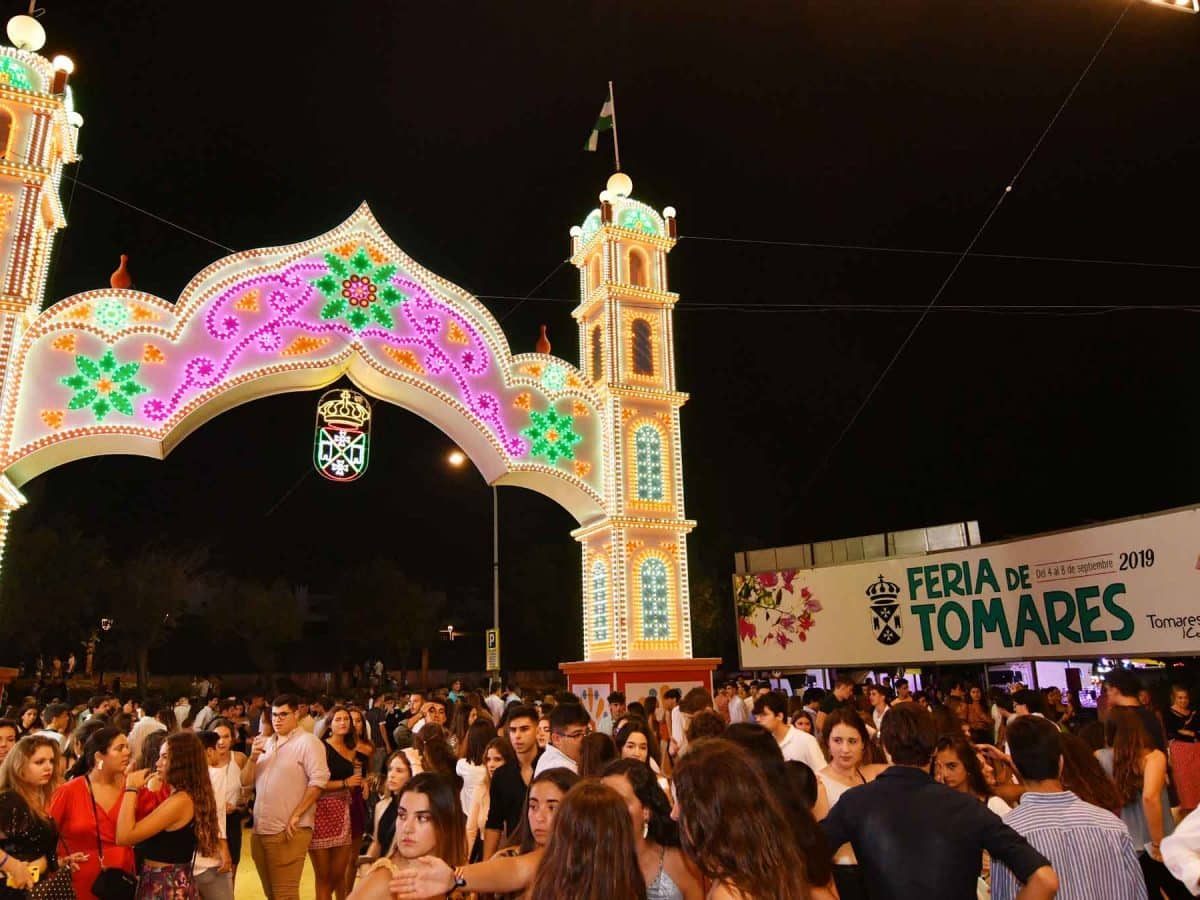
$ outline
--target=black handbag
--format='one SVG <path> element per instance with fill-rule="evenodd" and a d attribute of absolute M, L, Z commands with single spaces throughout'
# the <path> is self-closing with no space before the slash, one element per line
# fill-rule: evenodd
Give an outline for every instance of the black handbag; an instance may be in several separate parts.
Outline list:
<path fill-rule="evenodd" d="M 100 872 L 91 886 L 92 893 L 100 900 L 134 900 L 137 883 L 136 877 L 121 869 L 103 867 L 103 851 L 98 819 L 98 810 L 89 776 L 85 775 L 92 804 L 95 823 L 98 858 L 101 868 Z"/>

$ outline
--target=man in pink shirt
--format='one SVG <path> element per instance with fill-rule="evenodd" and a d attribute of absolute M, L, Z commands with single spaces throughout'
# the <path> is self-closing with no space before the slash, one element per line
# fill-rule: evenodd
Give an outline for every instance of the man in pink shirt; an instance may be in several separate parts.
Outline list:
<path fill-rule="evenodd" d="M 255 787 L 256 793 L 251 851 L 267 900 L 299 900 L 299 885 L 314 826 L 315 804 L 330 776 L 324 744 L 312 734 L 299 727 L 298 699 L 290 695 L 281 695 L 273 701 L 271 715 L 274 734 L 269 737 L 261 734 L 254 739 L 251 753 L 242 771 L 242 785 Z"/>

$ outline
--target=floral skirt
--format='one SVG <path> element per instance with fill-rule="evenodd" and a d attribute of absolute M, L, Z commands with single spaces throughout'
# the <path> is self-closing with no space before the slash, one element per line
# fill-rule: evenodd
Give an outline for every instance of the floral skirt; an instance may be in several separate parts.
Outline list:
<path fill-rule="evenodd" d="M 326 849 L 344 846 L 352 844 L 350 810 L 350 791 L 343 789 L 322 794 L 316 803 L 314 829 L 309 849 Z"/>
<path fill-rule="evenodd" d="M 192 873 L 191 862 L 184 864 L 165 865 L 157 867 L 143 866 L 139 876 L 134 900 L 199 900 L 199 894 Z"/>

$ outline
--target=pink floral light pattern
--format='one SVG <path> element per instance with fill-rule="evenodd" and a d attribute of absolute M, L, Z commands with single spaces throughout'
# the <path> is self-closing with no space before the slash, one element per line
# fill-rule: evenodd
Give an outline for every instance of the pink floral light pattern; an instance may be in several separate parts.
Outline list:
<path fill-rule="evenodd" d="M 328 273 L 328 266 L 322 257 L 310 257 L 276 272 L 244 278 L 224 290 L 212 301 L 202 317 L 207 334 L 227 347 L 219 359 L 197 354 L 186 362 L 181 380 L 168 397 L 148 397 L 142 404 L 141 413 L 154 422 L 167 421 L 199 391 L 220 384 L 250 354 L 276 354 L 284 344 L 285 335 L 329 336 L 344 344 L 372 341 L 416 354 L 428 376 L 450 378 L 464 407 L 486 424 L 511 456 L 525 456 L 529 450 L 528 442 L 505 424 L 497 396 L 472 384 L 496 364 L 484 340 L 466 316 L 431 295 L 419 284 L 395 274 L 388 281 L 405 296 L 396 328 L 370 326 L 358 331 L 341 322 L 320 319 L 321 296 L 311 283 L 313 277 Z M 263 322 L 257 310 L 236 310 L 234 303 L 254 289 L 267 297 L 268 318 Z M 456 343 L 450 350 L 439 341 L 451 322 L 466 336 L 466 346 Z"/>
<path fill-rule="evenodd" d="M 735 597 L 737 608 L 739 641 L 749 641 L 754 647 L 774 643 L 785 649 L 794 641 L 805 642 L 815 622 L 815 615 L 823 610 L 821 604 L 806 585 L 796 590 L 796 569 L 735 576 Z"/>

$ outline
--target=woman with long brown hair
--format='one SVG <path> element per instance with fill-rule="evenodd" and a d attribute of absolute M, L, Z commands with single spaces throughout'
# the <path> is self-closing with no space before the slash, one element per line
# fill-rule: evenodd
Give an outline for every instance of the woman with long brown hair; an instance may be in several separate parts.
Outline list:
<path fill-rule="evenodd" d="M 75 859 L 57 859 L 58 831 L 48 811 L 52 795 L 57 786 L 61 752 L 57 741 L 44 735 L 29 735 L 17 742 L 9 752 L 0 768 L 0 898 L 24 898 L 28 888 L 39 882 L 44 883 L 50 878 L 64 880 L 63 889 L 70 891 L 70 876 L 67 865 Z"/>
<path fill-rule="evenodd" d="M 793 833 L 775 796 L 744 749 L 726 739 L 713 739 L 697 744 L 680 757 L 674 775 L 676 802 L 673 817 L 679 822 L 682 848 L 710 884 L 707 900 L 808 900 L 809 886 L 804 861 L 791 838 Z"/>
<path fill-rule="evenodd" d="M 705 895 L 699 874 L 680 850 L 678 824 L 671 818 L 672 802 L 659 786 L 653 773 L 648 767 L 634 759 L 621 759 L 610 763 L 603 772 L 602 782 L 616 791 L 626 803 L 634 830 L 635 852 L 646 887 L 647 900 L 699 900 Z"/>
<path fill-rule="evenodd" d="M 466 830 L 470 861 L 477 862 L 482 859 L 483 849 L 483 838 L 490 809 L 490 793 L 491 777 L 501 766 L 511 763 L 515 765 L 517 761 L 511 743 L 505 738 L 495 737 L 487 744 L 483 757 L 484 777 L 475 790 L 467 815 Z"/>
<path fill-rule="evenodd" d="M 335 895 L 341 899 L 349 893 L 348 875 L 355 860 L 358 846 L 353 842 L 352 793 L 361 790 L 365 768 L 369 766 L 370 756 L 359 751 L 349 711 L 343 706 L 333 706 L 328 715 L 329 728 L 324 740 L 327 761 L 330 777 L 317 801 L 314 820 L 314 828 L 309 850 L 315 877 L 315 893 L 317 900 L 329 900 Z"/>
<path fill-rule="evenodd" d="M 1166 790 L 1166 755 L 1154 747 L 1142 719 L 1133 707 L 1111 706 L 1106 724 L 1106 747 L 1094 753 L 1107 774 L 1113 779 L 1122 803 L 1119 815 L 1129 831 L 1151 896 L 1157 897 L 1160 890 L 1167 892 L 1168 896 L 1188 896 L 1186 890 L 1164 866 L 1159 848 L 1162 839 L 1174 831 L 1174 823 Z"/>
<path fill-rule="evenodd" d="M 192 873 L 194 855 L 217 856 L 220 838 L 216 804 L 203 745 L 193 732 L 178 732 L 168 737 L 165 744 L 165 779 L 170 795 L 143 819 L 135 821 L 135 797 L 147 780 L 148 770 L 133 771 L 127 777 L 116 828 L 116 843 L 135 846 L 142 861 L 135 900 L 196 900 L 199 896 Z"/>
<path fill-rule="evenodd" d="M 1072 791 L 1082 800 L 1118 815 L 1123 803 L 1113 782 L 1104 771 L 1087 742 L 1079 736 L 1062 731 L 1060 738 L 1063 760 L 1063 767 L 1060 779 L 1065 790 Z"/>
<path fill-rule="evenodd" d="M 996 794 L 984 775 L 983 768 L 974 749 L 966 739 L 956 734 L 941 735 L 935 747 L 934 759 L 930 767 L 930 773 L 936 781 L 954 790 L 972 795 L 996 814 L 1002 816 L 1011 810 L 1011 806 Z"/>
<path fill-rule="evenodd" d="M 559 808 L 545 853 L 528 894 L 530 900 L 641 900 L 646 897 L 646 885 L 639 865 L 632 864 L 636 857 L 632 822 L 624 801 L 615 790 L 599 782 L 585 780 L 569 791 Z"/>
<path fill-rule="evenodd" d="M 398 806 L 395 839 L 388 853 L 376 862 L 351 895 L 352 900 L 390 900 L 389 881 L 423 857 L 433 857 L 448 867 L 461 866 L 466 862 L 467 850 L 461 809 L 455 785 L 446 777 L 432 773 L 423 773 L 412 778 L 402 793 Z"/>
<path fill-rule="evenodd" d="M 864 721 L 854 708 L 841 707 L 827 714 L 823 723 L 822 742 L 828 748 L 830 763 L 815 774 L 825 790 L 827 805 L 820 811 L 822 819 L 846 791 L 874 780 L 887 766 L 868 762 L 872 746 Z M 867 896 L 852 846 L 847 844 L 834 850 L 832 873 L 842 900 L 855 900 Z"/>

